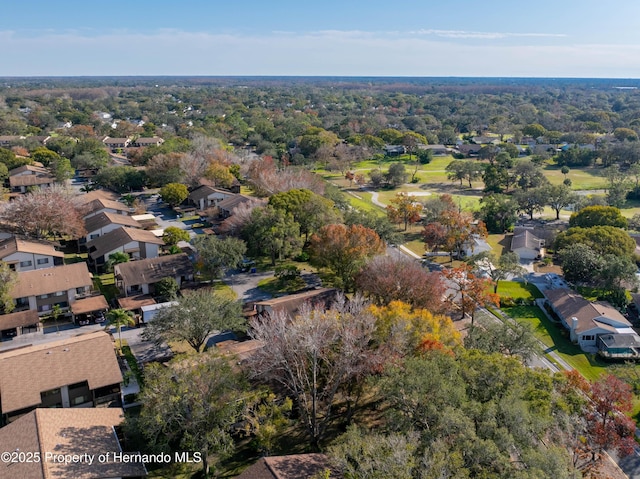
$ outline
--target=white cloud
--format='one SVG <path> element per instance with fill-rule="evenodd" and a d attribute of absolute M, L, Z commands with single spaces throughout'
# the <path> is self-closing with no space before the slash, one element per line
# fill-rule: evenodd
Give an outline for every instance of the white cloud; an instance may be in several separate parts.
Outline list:
<path fill-rule="evenodd" d="M 519 34 L 518 46 L 505 40 L 499 43 L 461 42 L 445 35 L 392 32 L 380 33 L 357 31 L 321 31 L 305 33 L 281 32 L 259 35 L 219 34 L 163 30 L 150 33 L 120 32 L 91 36 L 75 32 L 24 36 L 8 31 L 0 32 L 0 43 L 3 47 L 0 76 L 69 75 L 297 75 L 392 76 L 525 76 L 548 77 L 640 77 L 640 45 L 582 45 L 569 43 L 567 38 L 559 36 L 550 43 L 537 41 L 538 34 Z M 457 34 L 474 33 L 453 31 Z"/>
<path fill-rule="evenodd" d="M 409 32 L 416 35 L 431 35 L 446 38 L 471 39 L 490 39 L 519 38 L 563 38 L 568 36 L 566 34 L 556 33 L 523 33 L 501 32 L 483 32 L 475 31 L 453 30 L 445 30 L 426 29 Z"/>

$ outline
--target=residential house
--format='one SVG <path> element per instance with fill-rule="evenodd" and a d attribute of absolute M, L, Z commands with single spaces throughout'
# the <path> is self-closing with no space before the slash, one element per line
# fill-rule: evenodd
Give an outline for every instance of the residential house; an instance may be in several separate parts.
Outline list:
<path fill-rule="evenodd" d="M 128 147 L 130 143 L 130 138 L 112 138 L 107 136 L 103 140 L 103 142 L 110 150 L 113 153 Z"/>
<path fill-rule="evenodd" d="M 158 146 L 162 145 L 165 141 L 161 138 L 157 137 L 140 137 L 130 143 L 130 146 L 135 147 L 139 147 Z"/>
<path fill-rule="evenodd" d="M 332 467 L 329 459 L 326 455 L 317 453 L 303 454 L 281 456 L 272 456 L 264 457 L 241 473 L 236 479 L 310 479 L 316 477 L 321 477 L 326 470 L 330 471 L 330 477 L 339 479 L 343 477 L 341 473 L 334 467 Z"/>
<path fill-rule="evenodd" d="M 120 202 L 107 199 L 102 199 L 95 199 L 84 205 L 84 213 L 83 218 L 86 219 L 104 212 L 123 215 L 128 215 L 134 211 L 133 209 Z"/>
<path fill-rule="evenodd" d="M 56 178 L 52 175 L 48 169 L 41 167 L 30 165 L 24 165 L 10 170 L 9 175 L 8 182 L 11 193 L 27 193 L 32 187 L 50 187 L 56 182 Z"/>
<path fill-rule="evenodd" d="M 196 189 L 189 194 L 188 199 L 189 203 L 193 204 L 200 210 L 205 210 L 215 205 L 224 200 L 235 196 L 235 194 L 228 191 L 205 185 Z"/>
<path fill-rule="evenodd" d="M 478 156 L 479 152 L 482 147 L 482 145 L 472 144 L 461 144 L 457 146 L 457 150 L 466 157 L 473 157 Z"/>
<path fill-rule="evenodd" d="M 127 254 L 133 260 L 140 259 L 157 258 L 159 255 L 159 247 L 164 244 L 163 239 L 155 235 L 153 232 L 139 229 L 124 227 L 120 227 L 109 232 L 90 241 L 86 245 L 91 263 L 96 267 L 104 264 L 108 261 L 110 256 L 116 252 L 122 252 Z"/>
<path fill-rule="evenodd" d="M 63 265 L 64 261 L 64 253 L 56 250 L 54 246 L 48 243 L 29 240 L 24 240 L 13 236 L 0 241 L 0 260 L 7 264 L 9 268 L 17 272 L 21 272 L 54 267 Z"/>
<path fill-rule="evenodd" d="M 632 328 L 630 322 L 617 310 L 607 302 L 590 302 L 576 292 L 563 288 L 558 289 L 551 289 L 544 291 L 548 308 L 557 315 L 564 327 L 569 330 L 571 340 L 579 345 L 584 352 L 599 352 L 603 355 L 610 357 L 616 353 L 616 349 L 623 347 L 632 347 L 633 344 L 640 343 L 640 339 Z M 629 338 L 622 338 L 618 339 L 621 335 L 630 336 Z"/>
<path fill-rule="evenodd" d="M 405 146 L 401 145 L 386 145 L 382 148 L 386 156 L 395 157 L 393 156 L 398 156 L 402 155 L 406 153 L 406 149 Z"/>
<path fill-rule="evenodd" d="M 11 422 L 21 416 L 37 408 L 67 408 L 106 407 L 116 404 L 121 404 L 121 389 L 122 375 L 116 356 L 111 336 L 102 330 L 57 341 L 0 352 L 0 411 L 5 422 Z"/>
<path fill-rule="evenodd" d="M 548 154 L 555 155 L 558 151 L 556 145 L 550 144 L 537 144 L 532 147 L 530 147 L 532 154 L 543 155 Z"/>
<path fill-rule="evenodd" d="M 106 234 L 123 227 L 142 229 L 142 224 L 135 219 L 134 217 L 120 214 L 116 214 L 105 211 L 89 217 L 85 219 L 85 230 L 87 231 L 87 235 L 79 241 L 82 244 L 95 239 Z"/>
<path fill-rule="evenodd" d="M 472 141 L 477 144 L 482 145 L 497 145 L 501 142 L 499 137 L 477 136 L 472 138 Z"/>
<path fill-rule="evenodd" d="M 223 200 L 216 205 L 218 217 L 222 219 L 230 217 L 233 213 L 233 209 L 242 204 L 252 201 L 256 201 L 256 200 L 246 196 L 239 194 Z"/>
<path fill-rule="evenodd" d="M 485 239 L 478 235 L 472 235 L 470 239 L 464 243 L 461 248 L 461 256 L 467 258 L 481 253 L 488 252 L 492 250 L 492 248 Z"/>
<path fill-rule="evenodd" d="M 241 184 L 238 179 L 234 177 L 232 184 L 224 189 L 229 191 L 232 193 L 239 194 L 241 191 Z M 215 182 L 203 177 L 198 180 L 199 186 L 205 186 L 216 187 Z"/>
<path fill-rule="evenodd" d="M 417 146 L 421 150 L 428 150 L 432 152 L 434 156 L 444 156 L 451 153 L 453 149 L 446 146 L 437 144 L 431 145 L 425 145 L 421 144 Z"/>
<path fill-rule="evenodd" d="M 3 135 L 1 136 L 0 137 L 0 147 L 3 148 L 10 148 L 26 138 L 26 137 L 22 136 L 8 135 Z"/>
<path fill-rule="evenodd" d="M 153 285 L 164 278 L 171 277 L 175 279 L 179 286 L 186 282 L 193 280 L 194 270 L 191 262 L 186 254 L 176 254 L 118 264 L 114 266 L 114 270 L 116 285 L 122 294 L 127 296 L 153 293 Z"/>
<path fill-rule="evenodd" d="M 267 300 L 256 302 L 253 306 L 253 314 L 271 314 L 275 312 L 284 312 L 293 317 L 299 311 L 303 304 L 308 304 L 313 307 L 318 306 L 327 307 L 335 300 L 339 290 L 333 288 L 320 288 Z"/>
<path fill-rule="evenodd" d="M 14 312 L 29 310 L 37 311 L 40 316 L 49 315 L 53 309 L 54 305 L 59 305 L 63 312 L 68 311 L 73 304 L 80 299 L 86 298 L 92 295 L 93 282 L 86 263 L 81 262 L 73 264 L 17 273 L 17 279 L 10 291 L 10 295 L 13 299 L 15 304 Z"/>
<path fill-rule="evenodd" d="M 5 451 L 17 451 L 40 454 L 40 461 L 0 462 L 0 478 L 12 479 L 87 478 L 103 479 L 110 478 L 138 478 L 145 477 L 147 473 L 144 463 L 133 459 L 129 461 L 118 460 L 116 455 L 122 451 L 120 440 L 122 436 L 121 427 L 124 421 L 124 411 L 120 408 L 48 409 L 39 408 L 26 414 L 0 430 L 0 447 Z M 93 457 L 94 461 L 80 461 L 76 462 L 54 461 L 46 454 L 58 454 L 69 457 Z M 106 460 L 97 460 L 101 453 Z"/>
<path fill-rule="evenodd" d="M 527 229 L 521 229 L 519 230 L 515 230 L 511 242 L 511 251 L 517 253 L 519 258 L 525 260 L 533 260 L 543 258 L 545 254 L 545 240 L 539 238 Z"/>

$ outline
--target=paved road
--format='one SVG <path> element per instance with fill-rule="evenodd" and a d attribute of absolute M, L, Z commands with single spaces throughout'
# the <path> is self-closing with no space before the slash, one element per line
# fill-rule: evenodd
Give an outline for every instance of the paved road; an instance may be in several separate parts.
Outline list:
<path fill-rule="evenodd" d="M 263 280 L 274 277 L 274 271 L 266 271 L 268 272 L 250 273 L 235 273 L 229 274 L 224 278 L 224 282 L 229 285 L 243 303 L 259 301 L 270 299 L 273 295 L 258 288 L 258 283 Z M 305 282 L 308 287 L 317 287 L 321 286 L 321 279 L 314 273 L 302 271 L 301 277 Z"/>

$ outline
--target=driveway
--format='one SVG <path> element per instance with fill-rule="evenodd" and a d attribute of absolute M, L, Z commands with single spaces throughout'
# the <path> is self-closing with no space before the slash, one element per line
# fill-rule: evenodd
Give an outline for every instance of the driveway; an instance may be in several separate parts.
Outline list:
<path fill-rule="evenodd" d="M 259 301 L 272 298 L 271 294 L 261 290 L 258 287 L 258 283 L 263 280 L 274 277 L 274 271 L 267 271 L 269 272 L 253 273 L 231 273 L 224 278 L 224 282 L 229 285 L 243 303 Z"/>
<path fill-rule="evenodd" d="M 223 281 L 230 286 L 240 300 L 244 303 L 260 301 L 272 298 L 271 294 L 258 288 L 258 283 L 263 280 L 274 277 L 274 271 L 268 271 L 257 273 L 230 273 L 225 277 Z M 317 274 L 303 271 L 300 276 L 305 281 L 307 288 L 321 287 L 321 281 Z"/>

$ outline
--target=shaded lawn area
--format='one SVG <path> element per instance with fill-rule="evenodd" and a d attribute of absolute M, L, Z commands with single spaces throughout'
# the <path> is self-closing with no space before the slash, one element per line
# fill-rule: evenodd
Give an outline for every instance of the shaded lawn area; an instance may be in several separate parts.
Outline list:
<path fill-rule="evenodd" d="M 113 300 L 119 295 L 119 291 L 115 284 L 115 279 L 113 273 L 106 273 L 106 274 L 94 276 L 93 280 L 94 282 L 94 288 L 98 289 L 105 297 L 109 303 Z"/>
<path fill-rule="evenodd" d="M 597 380 L 607 369 L 607 363 L 601 360 L 594 354 L 586 354 L 576 345 L 572 344 L 568 337 L 568 332 L 565 331 L 561 325 L 552 323 L 540 309 L 536 306 L 518 306 L 510 308 L 502 308 L 508 315 L 520 322 L 526 323 L 532 326 L 535 335 L 539 339 L 552 350 L 554 351 L 571 366 L 577 370 L 588 380 Z"/>
<path fill-rule="evenodd" d="M 82 262 L 87 262 L 88 258 L 88 253 L 79 253 L 81 254 L 73 253 L 65 253 L 64 258 L 64 263 L 65 265 L 77 263 Z"/>
<path fill-rule="evenodd" d="M 517 299 L 533 300 L 537 298 L 541 298 L 544 296 L 534 284 L 514 281 L 500 281 L 498 285 L 498 289 L 497 293 L 501 296 Z"/>
<path fill-rule="evenodd" d="M 492 247 L 492 250 L 498 257 L 509 251 L 511 244 L 511 237 L 504 234 L 489 234 L 486 239 L 487 243 Z"/>

